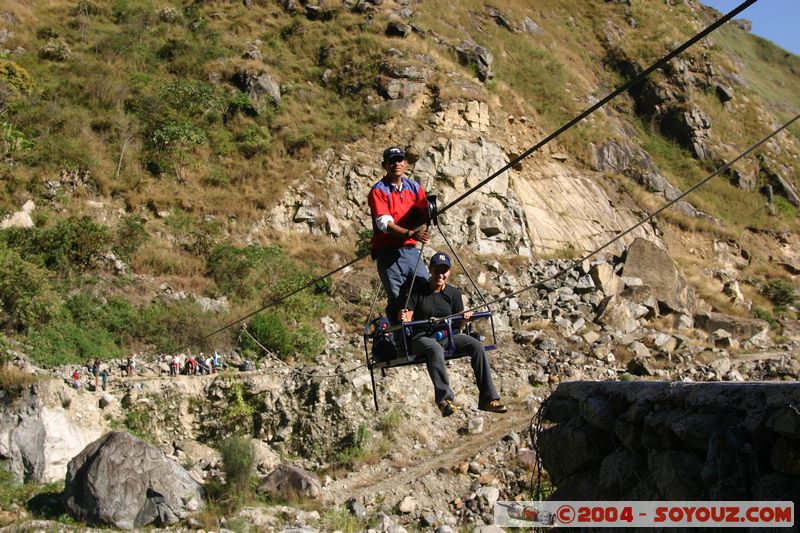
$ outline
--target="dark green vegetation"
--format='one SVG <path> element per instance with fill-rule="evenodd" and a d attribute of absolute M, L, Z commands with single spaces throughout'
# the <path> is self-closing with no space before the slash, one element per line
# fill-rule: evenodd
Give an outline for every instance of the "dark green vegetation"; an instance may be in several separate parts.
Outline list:
<path fill-rule="evenodd" d="M 225 475 L 226 485 L 226 497 L 227 505 L 236 508 L 253 495 L 252 485 L 254 481 L 256 455 L 254 446 L 251 439 L 240 437 L 231 437 L 221 442 L 218 447 L 222 462 L 222 469 Z"/>
<path fill-rule="evenodd" d="M 92 289 L 105 269 L 98 263 L 104 253 L 118 247 L 133 254 L 140 225 L 123 221 L 119 227 L 121 237 L 115 241 L 108 229 L 87 219 L 60 219 L 54 226 L 0 231 L 0 290 L 3 313 L 1 325 L 7 332 L 21 334 L 30 345 L 30 354 L 37 362 L 46 366 L 82 362 L 90 358 L 110 359 L 138 346 L 169 352 L 193 343 L 223 318 L 214 313 L 202 311 L 193 301 L 156 299 L 138 304 L 123 296 L 124 286 L 118 295 L 99 295 Z M 221 244 L 209 251 L 192 236 L 188 241 L 196 253 L 207 258 L 209 275 L 217 283 L 216 294 L 229 297 L 236 304 L 251 306 L 263 301 L 270 301 L 305 284 L 312 276 L 296 261 L 288 257 L 277 247 L 252 246 L 241 249 Z M 315 291 L 305 291 L 289 299 L 266 314 L 256 315 L 252 320 L 253 335 L 266 347 L 283 357 L 299 354 L 310 357 L 325 344 L 314 323 L 326 310 L 326 286 L 321 286 Z M 261 349 L 246 337 L 242 339 L 244 347 L 258 354 Z"/>

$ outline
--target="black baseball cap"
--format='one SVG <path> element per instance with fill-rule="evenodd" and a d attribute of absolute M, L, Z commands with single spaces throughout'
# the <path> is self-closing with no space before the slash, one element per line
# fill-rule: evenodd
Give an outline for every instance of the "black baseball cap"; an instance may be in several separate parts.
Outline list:
<path fill-rule="evenodd" d="M 394 160 L 401 159 L 405 159 L 405 152 L 403 148 L 399 146 L 392 146 L 385 149 L 383 153 L 383 162 L 385 163 L 390 162 Z"/>

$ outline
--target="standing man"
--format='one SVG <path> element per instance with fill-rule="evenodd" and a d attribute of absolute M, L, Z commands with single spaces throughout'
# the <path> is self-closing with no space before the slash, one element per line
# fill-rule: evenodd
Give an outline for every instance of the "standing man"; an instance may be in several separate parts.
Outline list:
<path fill-rule="evenodd" d="M 436 317 L 441 318 L 463 313 L 464 322 L 472 316 L 471 312 L 464 313 L 464 307 L 461 292 L 456 287 L 447 284 L 451 271 L 451 261 L 446 253 L 437 253 L 430 260 L 430 281 L 415 283 L 408 301 L 408 308 L 400 310 L 399 317 L 402 322 L 426 320 Z M 434 387 L 435 401 L 442 415 L 446 417 L 455 413 L 457 409 L 445 362 L 445 350 L 442 343 L 447 343 L 449 339 L 436 340 L 429 331 L 418 331 L 413 334 L 411 342 L 411 352 L 416 355 L 416 359 L 424 359 Z M 473 337 L 462 333 L 454 334 L 455 353 L 469 355 L 476 383 L 479 390 L 478 409 L 496 413 L 504 413 L 508 410 L 502 403 L 493 381 L 489 360 L 482 343 Z"/>
<path fill-rule="evenodd" d="M 389 320 L 396 320 L 398 310 L 404 304 L 398 303 L 404 284 L 415 276 L 427 280 L 428 276 L 425 266 L 420 259 L 420 251 L 416 247 L 417 241 L 427 243 L 430 234 L 424 229 L 417 229 L 418 224 L 427 221 L 427 202 L 424 190 L 416 181 L 407 178 L 404 174 L 408 166 L 403 147 L 393 146 L 384 150 L 382 166 L 386 173 L 384 177 L 372 187 L 368 199 L 373 225 L 373 236 L 371 240 L 372 258 L 376 260 L 379 276 L 388 300 L 386 311 Z"/>

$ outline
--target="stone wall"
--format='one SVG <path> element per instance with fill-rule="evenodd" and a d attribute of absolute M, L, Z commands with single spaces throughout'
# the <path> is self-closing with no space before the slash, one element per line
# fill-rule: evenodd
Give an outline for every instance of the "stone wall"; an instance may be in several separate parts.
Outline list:
<path fill-rule="evenodd" d="M 796 383 L 571 382 L 560 384 L 543 406 L 542 419 L 555 424 L 539 433 L 538 444 L 541 460 L 555 487 L 554 500 L 793 500 L 796 507 L 800 501 L 800 386 Z"/>

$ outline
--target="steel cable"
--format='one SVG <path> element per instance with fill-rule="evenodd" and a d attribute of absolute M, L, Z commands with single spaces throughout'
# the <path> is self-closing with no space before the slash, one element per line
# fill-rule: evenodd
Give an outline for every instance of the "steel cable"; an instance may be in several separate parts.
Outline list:
<path fill-rule="evenodd" d="M 635 77 L 619 87 L 572 119 L 501 168 L 462 194 L 439 210 L 439 215 L 443 214 L 448 210 L 485 185 L 526 158 L 599 109 L 615 97 L 642 81 L 657 69 L 662 67 L 669 61 L 734 17 L 758 0 L 746 0 L 738 6 L 672 51 L 651 65 Z M 261 307 L 199 338 L 197 342 L 201 342 L 271 307 L 278 305 L 290 297 L 308 288 L 369 256 L 369 253 L 364 253 L 345 264 L 268 303 Z M 618 236 L 607 244 L 611 244 L 621 237 Z M 175 352 L 185 349 L 188 345 L 175 350 Z"/>

